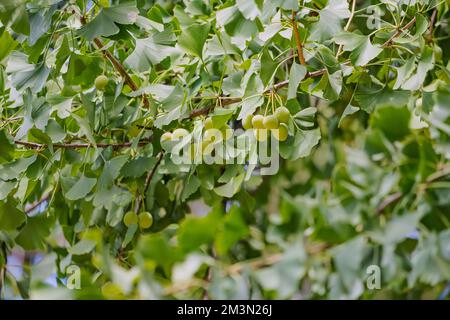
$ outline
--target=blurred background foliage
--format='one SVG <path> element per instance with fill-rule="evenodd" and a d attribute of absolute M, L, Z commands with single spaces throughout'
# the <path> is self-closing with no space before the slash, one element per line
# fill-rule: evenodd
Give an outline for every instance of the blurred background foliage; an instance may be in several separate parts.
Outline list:
<path fill-rule="evenodd" d="M 2 298 L 133 299 L 448 299 L 450 275 L 450 56 L 449 0 L 303 0 L 263 0 L 107 1 L 5 0 L 0 3 L 0 239 L 0 285 Z M 253 175 L 247 182 L 235 178 L 249 167 L 232 166 L 206 165 L 183 168 L 175 167 L 159 145 L 160 134 L 178 127 L 193 128 L 192 112 L 209 106 L 217 95 L 245 99 L 232 105 L 224 116 L 217 107 L 212 114 L 239 128 L 239 109 L 253 112 L 266 101 L 266 89 L 288 79 L 290 84 L 277 90 L 282 102 L 294 114 L 303 110 L 313 111 L 286 143 L 278 174 L 270 176 Z M 123 214 L 138 207 L 151 213 L 155 222 L 149 230 L 123 225 Z M 367 288 L 368 266 L 380 266 L 381 288 Z M 305 64 L 300 59 L 291 20 L 292 10 L 298 24 Z M 136 89 L 98 45 L 98 40 L 124 67 Z M 104 92 L 94 89 L 94 80 L 103 73 L 110 79 Z M 69 290 L 66 284 L 80 274 L 80 289 Z M 215 192 L 215 187 L 226 185 L 231 192 L 227 198 Z M 254 101 L 253 93 L 264 97 Z"/>

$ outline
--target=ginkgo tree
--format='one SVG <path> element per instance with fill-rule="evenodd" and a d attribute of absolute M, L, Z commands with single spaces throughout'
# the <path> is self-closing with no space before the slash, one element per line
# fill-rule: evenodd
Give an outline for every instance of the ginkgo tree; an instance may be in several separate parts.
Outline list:
<path fill-rule="evenodd" d="M 450 284 L 450 37 L 448 0 L 135 0 L 2 0 L 0 9 L 0 298 L 34 298 L 63 297 L 78 299 L 118 298 L 271 299 L 445 298 Z M 265 148 L 275 157 L 275 170 L 269 170 L 260 153 Z"/>

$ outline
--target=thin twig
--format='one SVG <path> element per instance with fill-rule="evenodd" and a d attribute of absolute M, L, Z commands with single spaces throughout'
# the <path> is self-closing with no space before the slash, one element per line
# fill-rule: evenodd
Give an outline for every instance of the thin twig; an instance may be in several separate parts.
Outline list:
<path fill-rule="evenodd" d="M 42 198 L 37 201 L 33 203 L 27 208 L 23 211 L 27 214 L 31 212 L 41 205 L 43 203 L 48 200 L 51 195 L 51 193 L 46 193 Z"/>
<path fill-rule="evenodd" d="M 430 41 L 434 30 L 434 26 L 436 21 L 437 13 L 437 9 L 434 9 L 432 15 L 430 19 L 430 22 L 428 30 L 428 36 L 430 37 Z"/>
<path fill-rule="evenodd" d="M 402 28 L 401 28 L 389 38 L 386 42 L 382 44 L 382 47 L 386 47 L 392 45 L 393 41 L 398 37 L 400 36 L 407 30 L 413 26 L 416 20 L 416 17 L 415 17 L 410 21 Z"/>
<path fill-rule="evenodd" d="M 391 195 L 390 195 L 383 200 L 376 209 L 376 213 L 379 214 L 383 213 L 386 208 L 400 200 L 404 195 L 405 194 L 399 191 Z M 430 184 L 434 182 L 450 175 L 450 167 L 446 167 L 430 175 L 426 180 L 424 184 L 424 189 L 426 189 Z"/>
<path fill-rule="evenodd" d="M 300 38 L 296 17 L 297 12 L 294 10 L 292 10 L 292 14 L 291 21 L 293 29 L 295 41 L 296 43 L 298 55 L 299 60 L 302 65 L 306 65 L 305 56 L 304 58 L 303 50 L 303 46 Z"/>
<path fill-rule="evenodd" d="M 55 148 L 73 149 L 94 147 L 101 148 L 113 147 L 113 149 L 124 148 L 132 146 L 134 142 L 125 142 L 123 143 L 96 143 L 95 145 L 91 143 L 56 143 L 52 145 L 54 149 Z M 48 148 L 48 144 L 42 144 L 38 143 L 15 140 L 14 142 L 15 144 L 24 146 L 28 148 L 35 149 L 44 149 Z M 138 142 L 138 146 L 142 146 L 148 144 L 153 140 L 150 138 L 146 138 L 142 139 Z"/>
<path fill-rule="evenodd" d="M 146 178 L 144 187 L 143 192 L 136 211 L 139 212 L 142 207 L 145 197 L 146 194 L 148 190 L 153 177 L 156 172 L 157 169 L 163 158 L 165 152 L 161 151 L 158 156 L 156 164 L 153 167 L 151 171 L 150 170 Z"/>
<path fill-rule="evenodd" d="M 118 59 L 116 59 L 114 55 L 109 52 L 109 50 L 104 48 L 104 44 L 102 42 L 99 38 L 94 38 L 93 41 L 98 49 L 102 52 L 106 59 L 109 60 L 118 73 L 122 76 L 125 82 L 133 91 L 137 91 L 139 88 L 128 73 L 125 68 Z M 144 92 L 142 95 L 142 101 L 145 107 L 149 108 L 149 102 L 147 97 Z M 81 16 L 80 19 L 82 25 L 86 25 L 86 18 L 83 16 Z"/>
<path fill-rule="evenodd" d="M 376 209 L 376 213 L 379 214 L 380 214 L 385 211 L 384 210 L 392 204 L 393 204 L 402 198 L 404 194 L 401 192 L 397 192 L 391 195 L 390 195 L 380 203 L 380 204 Z"/>
<path fill-rule="evenodd" d="M 345 27 L 344 26 L 344 31 L 348 31 L 349 28 L 353 19 L 355 13 L 356 5 L 356 0 L 352 0 L 352 7 L 350 16 Z M 338 49 L 336 56 L 337 57 L 342 53 L 343 45 L 341 44 Z"/>

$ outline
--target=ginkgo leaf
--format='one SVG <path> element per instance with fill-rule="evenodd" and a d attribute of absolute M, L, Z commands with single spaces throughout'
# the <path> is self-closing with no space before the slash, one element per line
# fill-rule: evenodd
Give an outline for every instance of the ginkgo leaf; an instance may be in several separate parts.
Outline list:
<path fill-rule="evenodd" d="M 352 62 L 355 66 L 361 66 L 366 64 L 376 57 L 381 53 L 383 49 L 377 45 L 373 45 L 370 40 L 369 36 L 360 35 L 355 33 L 346 32 L 339 34 L 334 37 L 334 41 L 338 44 L 343 45 L 343 51 L 350 51 L 350 58 Z"/>
<path fill-rule="evenodd" d="M 319 16 L 320 18 L 318 22 L 314 24 L 311 30 L 310 40 L 321 41 L 327 40 L 331 38 L 342 30 L 342 23 L 343 19 L 350 17 L 349 5 L 347 0 L 329 0 L 327 5 L 319 11 Z"/>
<path fill-rule="evenodd" d="M 190 26 L 183 30 L 178 40 L 178 45 L 184 50 L 188 53 L 192 54 L 202 59 L 203 53 L 203 48 L 206 41 L 209 33 L 210 26 L 207 22 L 207 24 L 194 24 Z"/>
<path fill-rule="evenodd" d="M 148 71 L 152 65 L 155 65 L 159 63 L 167 57 L 176 55 L 180 52 L 177 48 L 170 46 L 163 45 L 156 43 L 153 36 L 148 38 L 142 39 L 136 39 L 136 46 L 133 52 L 129 55 L 125 61 L 125 65 L 126 64 L 133 69 L 141 72 Z"/>
<path fill-rule="evenodd" d="M 97 179 L 93 178 L 90 178 L 83 175 L 79 179 L 71 188 L 66 194 L 66 198 L 70 200 L 77 200 L 82 198 L 86 196 L 93 188 L 97 182 Z"/>
<path fill-rule="evenodd" d="M 129 2 L 127 3 L 119 4 L 115 6 L 104 8 L 100 11 L 94 19 L 80 29 L 79 33 L 88 40 L 92 40 L 97 37 L 103 36 L 106 37 L 119 33 L 119 27 L 115 24 L 122 24 L 126 25 L 135 23 L 137 19 L 139 11 L 138 10 L 133 2 Z"/>

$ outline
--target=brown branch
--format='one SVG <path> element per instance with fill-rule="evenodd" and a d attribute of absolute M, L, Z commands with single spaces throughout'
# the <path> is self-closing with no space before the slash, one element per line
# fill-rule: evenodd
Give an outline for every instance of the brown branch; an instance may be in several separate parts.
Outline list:
<path fill-rule="evenodd" d="M 378 215 L 382 213 L 386 208 L 392 204 L 393 204 L 398 201 L 402 198 L 404 194 L 401 192 L 397 192 L 391 195 L 390 195 L 380 203 L 380 205 L 376 208 L 376 212 Z"/>
<path fill-rule="evenodd" d="M 406 31 L 413 26 L 416 20 L 416 18 L 415 16 L 412 20 L 407 23 L 404 27 L 397 30 L 397 32 L 392 35 L 386 42 L 382 44 L 382 47 L 386 47 L 392 45 L 392 43 L 396 38 L 400 36 Z"/>
<path fill-rule="evenodd" d="M 437 9 L 434 9 L 432 15 L 430 19 L 430 22 L 427 34 L 427 40 L 429 43 L 433 41 L 432 38 L 434 29 L 435 21 L 436 23 L 437 13 Z"/>
<path fill-rule="evenodd" d="M 164 155 L 164 151 L 161 151 L 158 156 L 156 164 L 153 167 L 151 171 L 150 170 L 146 178 L 144 187 L 143 192 L 141 197 L 141 201 L 139 201 L 136 211 L 137 212 L 139 212 L 142 207 L 145 197 L 146 194 L 148 190 L 153 177 L 156 172 L 157 169 L 162 160 Z"/>
<path fill-rule="evenodd" d="M 407 30 L 413 26 L 416 20 L 415 16 L 411 21 L 407 23 L 404 27 L 400 29 L 387 40 L 381 47 L 386 47 L 391 45 L 394 39 L 400 36 Z M 203 108 L 194 110 L 190 113 L 189 117 L 187 117 L 191 119 L 203 115 L 207 114 L 214 109 L 214 106 L 208 106 Z M 223 99 L 222 104 L 224 106 L 236 103 L 242 101 L 242 98 L 218 97 L 218 99 Z M 317 77 L 322 75 L 327 72 L 327 68 L 323 68 L 316 71 L 306 73 L 305 79 Z M 277 90 L 289 85 L 289 80 L 285 80 L 276 84 L 271 88 L 267 89 L 264 94 L 269 92 L 273 90 Z M 349 65 L 351 62 L 348 60 L 342 64 Z M 301 59 L 300 54 L 299 55 L 299 59 Z M 298 45 L 296 49 L 299 49 Z M 196 97 L 197 100 L 200 97 Z M 302 52 L 302 50 L 299 51 Z"/>
<path fill-rule="evenodd" d="M 303 52 L 303 48 L 300 36 L 296 19 L 296 14 L 298 13 L 294 10 L 292 10 L 292 16 L 291 21 L 293 29 L 295 41 L 296 43 L 298 55 L 299 60 L 302 65 L 306 65 L 306 63 Z"/>
<path fill-rule="evenodd" d="M 31 206 L 27 208 L 23 211 L 27 214 L 31 212 L 41 205 L 43 203 L 48 200 L 51 195 L 51 193 L 46 193 L 41 199 L 36 201 L 30 205 Z"/>
<path fill-rule="evenodd" d="M 103 148 L 111 147 L 115 149 L 128 147 L 132 146 L 133 142 L 125 142 L 123 143 L 99 143 L 95 144 L 89 143 L 56 143 L 52 145 L 54 149 L 55 148 L 71 149 L 84 148 L 92 147 Z M 24 146 L 25 147 L 33 149 L 43 149 L 48 148 L 48 144 L 42 144 L 38 143 L 30 142 L 15 140 L 15 144 Z M 151 138 L 147 138 L 139 141 L 137 146 L 142 146 L 148 144 L 153 140 Z"/>
<path fill-rule="evenodd" d="M 379 214 L 383 213 L 386 208 L 400 200 L 404 195 L 403 193 L 399 191 L 391 195 L 390 195 L 383 200 L 376 209 L 376 213 Z M 424 189 L 426 189 L 430 184 L 434 182 L 450 175 L 450 167 L 446 167 L 442 169 L 437 171 L 429 176 L 426 180 L 424 184 Z"/>
<path fill-rule="evenodd" d="M 203 115 L 207 114 L 215 108 L 211 105 L 203 108 L 195 109 L 189 114 L 188 118 L 191 119 Z M 272 91 L 281 89 L 289 85 L 289 80 L 285 80 L 275 84 L 270 88 L 264 91 L 263 94 L 266 94 Z M 218 99 L 222 99 L 221 104 L 225 106 L 240 102 L 243 100 L 239 97 L 234 98 L 230 97 L 217 97 Z M 318 77 L 324 74 L 328 70 L 325 68 L 319 70 L 307 73 L 304 79 Z M 350 64 L 350 60 L 343 63 L 346 64 Z M 202 97 L 194 97 L 197 99 Z"/>
<path fill-rule="evenodd" d="M 109 50 L 104 48 L 104 44 L 102 42 L 99 38 L 94 38 L 93 41 L 98 49 L 102 52 L 106 59 L 109 60 L 118 73 L 122 76 L 125 82 L 133 91 L 137 91 L 139 88 L 128 73 L 125 68 L 118 59 L 116 59 L 114 55 L 109 52 Z M 149 102 L 147 97 L 144 92 L 142 95 L 142 100 L 145 107 L 149 108 Z M 87 24 L 85 16 L 81 16 L 80 19 L 82 25 Z"/>

